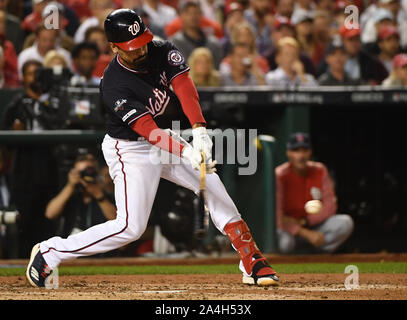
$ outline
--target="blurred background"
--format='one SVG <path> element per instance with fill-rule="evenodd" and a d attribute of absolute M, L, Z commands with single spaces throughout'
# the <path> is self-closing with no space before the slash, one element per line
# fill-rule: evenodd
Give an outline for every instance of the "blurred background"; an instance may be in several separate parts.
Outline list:
<path fill-rule="evenodd" d="M 103 30 L 103 21 L 110 12 L 118 8 L 136 9 L 157 40 L 171 40 L 184 55 L 191 68 L 190 75 L 198 89 L 201 105 L 209 128 L 232 129 L 255 129 L 263 138 L 252 141 L 248 135 L 236 136 L 236 141 L 257 150 L 257 172 L 252 175 L 239 175 L 238 169 L 244 164 L 223 164 L 218 170 L 223 182 L 251 229 L 263 252 L 279 252 L 277 241 L 277 167 L 287 162 L 287 142 L 293 133 L 302 132 L 310 137 L 312 153 L 310 160 L 324 164 L 333 186 L 337 208 L 332 213 L 347 214 L 353 222 L 353 230 L 335 251 L 341 253 L 406 252 L 407 228 L 407 136 L 403 130 L 407 113 L 407 0 L 135 0 L 0 0 L 0 259 L 27 258 L 32 245 L 55 235 L 66 236 L 115 217 L 113 186 L 100 147 L 104 134 L 104 111 L 100 106 L 98 84 L 113 56 Z M 192 221 L 196 196 L 189 191 L 161 181 L 148 227 L 143 237 L 132 244 L 101 256 L 195 256 L 227 253 L 232 251 L 228 241 L 210 224 L 208 236 L 199 244 L 192 240 Z M 57 211 L 60 192 L 65 189 L 72 195 Z M 109 199 L 110 207 L 98 205 L 101 196 Z"/>

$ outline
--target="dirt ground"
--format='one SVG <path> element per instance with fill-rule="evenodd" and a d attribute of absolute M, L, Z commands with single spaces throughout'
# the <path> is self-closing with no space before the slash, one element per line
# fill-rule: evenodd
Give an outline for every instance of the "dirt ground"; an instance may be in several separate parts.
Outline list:
<path fill-rule="evenodd" d="M 350 274 L 288 274 L 280 273 L 280 286 L 266 288 L 241 284 L 241 275 L 235 274 L 199 275 L 107 275 L 82 276 L 59 276 L 59 289 L 45 289 L 32 288 L 23 276 L 0 277 L 0 300 L 96 300 L 106 299 L 111 300 L 127 300 L 131 299 L 142 300 L 289 300 L 309 300 L 342 299 L 347 300 L 358 299 L 367 300 L 371 299 L 380 300 L 407 300 L 407 274 L 359 274 L 359 287 L 351 290 L 345 288 L 345 279 Z M 354 262 L 407 261 L 407 254 L 364 255 L 304 256 L 268 256 L 268 260 L 274 263 L 324 262 Z M 188 259 L 180 260 L 131 258 L 127 259 L 80 259 L 63 265 L 121 265 L 196 264 L 237 263 L 239 258 L 233 257 L 223 259 Z M 8 265 L 21 265 L 27 262 L 22 260 L 8 261 Z M 6 261 L 0 261 L 0 265 L 6 263 Z"/>
<path fill-rule="evenodd" d="M 345 299 L 407 300 L 407 274 L 361 274 L 359 281 L 359 289 L 346 290 L 344 284 L 346 275 L 338 274 L 280 274 L 281 283 L 280 287 L 271 287 L 265 288 L 240 284 L 240 275 L 227 275 L 143 275 L 95 276 L 60 276 L 60 289 L 38 289 L 30 287 L 24 277 L 0 277 L 1 288 L 0 295 L 0 300 L 34 300 L 38 299 L 55 300 L 95 300 L 106 299 L 167 300 L 283 300 Z"/>

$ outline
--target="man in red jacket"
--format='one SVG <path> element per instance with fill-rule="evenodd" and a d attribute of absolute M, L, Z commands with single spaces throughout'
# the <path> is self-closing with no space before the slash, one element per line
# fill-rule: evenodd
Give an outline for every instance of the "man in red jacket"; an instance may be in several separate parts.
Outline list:
<path fill-rule="evenodd" d="M 276 168 L 277 209 L 278 245 L 281 253 L 290 253 L 302 246 L 315 249 L 321 252 L 333 252 L 349 237 L 353 230 L 353 221 L 350 216 L 342 214 L 336 215 L 337 201 L 333 183 L 324 164 L 310 160 L 312 153 L 310 139 L 307 133 L 295 133 L 290 136 L 287 146 L 287 156 L 289 161 Z"/>

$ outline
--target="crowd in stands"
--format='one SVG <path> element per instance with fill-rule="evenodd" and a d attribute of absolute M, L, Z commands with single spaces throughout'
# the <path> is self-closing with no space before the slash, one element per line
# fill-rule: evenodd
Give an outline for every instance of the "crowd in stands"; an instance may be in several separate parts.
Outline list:
<path fill-rule="evenodd" d="M 197 87 L 246 86 L 264 85 L 273 88 L 313 87 L 317 86 L 370 85 L 387 87 L 407 86 L 407 0 L 57 0 L 0 0 L 0 88 L 19 88 L 23 89 L 3 111 L 0 126 L 1 130 L 51 130 L 60 128 L 57 104 L 36 79 L 40 67 L 69 70 L 71 85 L 98 85 L 105 69 L 114 56 L 104 32 L 103 23 L 108 14 L 118 8 L 136 9 L 157 40 L 170 40 L 182 52 L 191 68 L 189 74 Z M 52 227 L 46 222 L 64 215 L 64 207 L 75 207 L 78 211 L 97 212 L 97 216 L 89 214 L 89 219 L 97 221 L 114 218 L 111 212 L 111 200 L 101 188 L 78 183 L 78 166 L 95 162 L 83 157 L 71 162 L 76 172 L 65 177 L 66 185 L 57 182 L 56 153 L 47 147 L 25 146 L 7 150 L 0 147 L 0 175 L 1 189 L 0 206 L 16 205 L 23 217 L 20 233 L 24 233 L 24 243 L 20 243 L 19 257 L 26 257 L 34 241 L 42 240 Z M 69 226 L 64 229 L 64 234 L 71 234 L 76 229 L 86 228 L 90 220 L 82 221 L 70 215 Z M 13 172 L 9 192 L 4 191 L 6 183 L 5 172 Z M 69 199 L 73 195 L 76 203 L 72 204 Z M 0 229 L 0 241 L 4 230 Z M 74 187 L 83 185 L 79 191 Z"/>
<path fill-rule="evenodd" d="M 86 69 L 84 83 L 97 83 L 113 56 L 103 30 L 104 19 L 113 10 L 119 8 L 135 8 L 157 39 L 167 39 L 173 42 L 185 56 L 191 66 L 191 75 L 197 86 L 229 86 L 252 85 L 289 86 L 348 85 L 372 85 L 395 86 L 406 85 L 407 51 L 407 0 L 150 0 L 1 0 L 0 5 L 0 87 L 10 88 L 23 86 L 23 67 L 26 62 L 35 60 L 47 67 L 61 65 L 82 76 L 83 63 L 88 61 L 92 74 Z M 57 28 L 49 28 L 46 23 L 52 18 L 53 27 L 57 22 Z"/>

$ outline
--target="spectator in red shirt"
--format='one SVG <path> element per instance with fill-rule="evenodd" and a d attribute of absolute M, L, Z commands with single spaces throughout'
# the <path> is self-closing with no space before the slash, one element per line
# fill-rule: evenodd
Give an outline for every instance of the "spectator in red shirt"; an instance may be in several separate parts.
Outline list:
<path fill-rule="evenodd" d="M 87 18 L 92 16 L 92 13 L 89 6 L 89 0 L 65 0 L 62 2 L 69 6 L 74 10 L 77 15 L 80 22 L 82 22 Z"/>
<path fill-rule="evenodd" d="M 4 51 L 2 47 L 0 47 L 0 89 L 4 88 L 4 82 L 5 84 L 4 75 Z"/>
<path fill-rule="evenodd" d="M 50 3 L 50 0 L 32 0 L 32 13 L 26 16 L 22 22 L 22 29 L 24 29 L 27 33 L 31 33 L 35 31 L 38 26 L 42 23 L 42 12 L 46 6 Z"/>
<path fill-rule="evenodd" d="M 24 33 L 21 27 L 21 22 L 20 18 L 8 11 L 8 7 L 10 0 L 0 0 L 0 11 L 5 12 L 5 34 L 8 40 L 12 42 L 17 53 L 21 51 L 24 39 Z"/>
<path fill-rule="evenodd" d="M 20 83 L 19 82 L 17 63 L 18 59 L 13 43 L 7 39 L 6 34 L 6 16 L 4 11 L 0 11 L 0 45 L 2 48 L 2 60 L 3 64 L 2 69 L 2 88 L 18 87 Z"/>
<path fill-rule="evenodd" d="M 337 202 L 334 186 L 327 169 L 322 163 L 310 161 L 312 153 L 310 140 L 308 134 L 302 133 L 295 133 L 290 136 L 287 146 L 287 156 L 289 161 L 276 168 L 277 209 L 278 245 L 281 253 L 290 253 L 302 247 L 315 251 L 332 253 L 349 237 L 353 230 L 353 219 L 348 215 L 336 214 Z M 319 212 L 311 214 L 305 211 L 305 204 L 311 200 L 319 200 L 322 206 Z"/>
<path fill-rule="evenodd" d="M 21 24 L 21 28 L 25 30 L 27 34 L 34 32 L 39 25 L 44 21 L 45 17 L 54 12 L 56 7 L 60 16 L 59 19 L 60 26 L 58 28 L 65 30 L 69 36 L 73 36 L 75 32 L 79 25 L 79 21 L 77 16 L 74 10 L 69 7 L 62 4 L 54 0 L 53 1 L 47 0 L 32 0 L 33 8 L 32 13 L 31 13 L 25 17 Z M 51 20 L 53 24 L 56 22 Z M 44 16 L 45 12 L 47 14 Z"/>
<path fill-rule="evenodd" d="M 2 45 L 4 52 L 4 61 L 5 65 L 3 70 L 5 79 L 4 87 L 11 88 L 19 87 L 20 83 L 18 75 L 18 71 L 17 64 L 18 58 L 13 45 L 9 40 L 5 40 Z M 0 42 L 3 41 L 0 35 Z"/>

